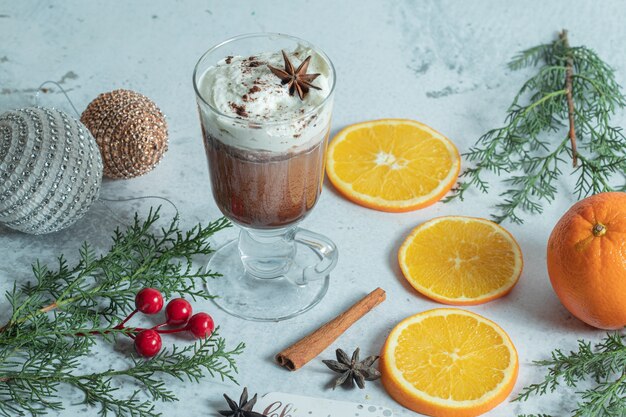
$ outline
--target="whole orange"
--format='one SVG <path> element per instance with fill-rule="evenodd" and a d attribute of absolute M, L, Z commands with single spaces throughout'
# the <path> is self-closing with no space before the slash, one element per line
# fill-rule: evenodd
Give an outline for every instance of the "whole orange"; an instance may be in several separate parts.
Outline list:
<path fill-rule="evenodd" d="M 553 288 L 564 306 L 575 316 L 589 325 L 604 329 L 617 329 L 626 326 L 626 193 L 618 192 L 607 192 L 588 197 L 572 206 L 559 221 L 552 232 L 548 242 L 547 257 L 548 271 Z"/>

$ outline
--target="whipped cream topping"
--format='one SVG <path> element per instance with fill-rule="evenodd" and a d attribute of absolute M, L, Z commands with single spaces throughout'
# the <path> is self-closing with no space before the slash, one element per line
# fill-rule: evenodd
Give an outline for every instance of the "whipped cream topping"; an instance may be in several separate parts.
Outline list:
<path fill-rule="evenodd" d="M 308 56 L 312 56 L 307 73 L 317 73 L 321 74 L 312 82 L 321 90 L 310 89 L 302 101 L 295 93 L 292 97 L 286 85 L 282 85 L 280 79 L 269 70 L 267 64 L 284 69 L 284 61 L 280 51 L 262 53 L 248 57 L 230 56 L 223 59 L 214 66 L 207 69 L 198 82 L 199 91 L 202 98 L 220 113 L 229 117 L 223 117 L 206 109 L 202 111 L 202 116 L 206 118 L 204 125 L 211 135 L 230 145 L 247 148 L 274 151 L 282 151 L 305 144 L 314 140 L 321 140 L 328 130 L 330 121 L 331 105 L 322 106 L 315 114 L 307 115 L 310 111 L 318 107 L 330 93 L 333 74 L 326 60 L 312 49 L 299 44 L 295 50 L 286 52 L 295 68 Z"/>

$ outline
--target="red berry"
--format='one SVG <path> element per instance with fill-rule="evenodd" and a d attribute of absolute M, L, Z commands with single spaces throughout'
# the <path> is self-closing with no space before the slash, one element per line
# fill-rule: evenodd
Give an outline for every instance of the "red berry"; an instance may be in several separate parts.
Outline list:
<path fill-rule="evenodd" d="M 134 343 L 135 349 L 138 354 L 145 357 L 152 357 L 156 355 L 161 349 L 162 345 L 162 341 L 160 336 L 158 332 L 154 330 L 149 329 L 141 331 L 137 334 Z"/>
<path fill-rule="evenodd" d="M 135 300 L 136 309 L 141 312 L 145 314 L 155 314 L 161 311 L 164 302 L 161 293 L 157 289 L 151 288 L 144 288 L 137 293 Z"/>
<path fill-rule="evenodd" d="M 167 304 L 165 313 L 168 326 L 169 325 L 177 325 L 186 324 L 189 320 L 192 314 L 192 308 L 189 302 L 182 298 L 177 298 L 172 300 Z"/>
<path fill-rule="evenodd" d="M 205 338 L 211 335 L 215 327 L 214 322 L 212 318 L 208 313 L 201 312 L 192 316 L 187 324 L 186 329 L 192 333 L 196 338 Z"/>

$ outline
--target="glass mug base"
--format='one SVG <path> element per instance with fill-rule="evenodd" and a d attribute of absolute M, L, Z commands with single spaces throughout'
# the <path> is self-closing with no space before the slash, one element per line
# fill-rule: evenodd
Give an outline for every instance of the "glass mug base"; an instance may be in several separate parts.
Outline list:
<path fill-rule="evenodd" d="M 260 321 L 280 321 L 294 317 L 309 310 L 321 301 L 329 288 L 330 276 L 308 282 L 302 286 L 293 282 L 299 278 L 292 276 L 295 271 L 301 271 L 308 266 L 319 263 L 323 256 L 311 247 L 299 242 L 294 242 L 296 248 L 292 267 L 285 273 L 271 278 L 255 276 L 247 271 L 242 260 L 239 245 L 239 240 L 234 240 L 221 247 L 211 257 L 207 266 L 208 270 L 219 272 L 222 276 L 208 281 L 206 287 L 209 294 L 215 296 L 213 302 L 220 308 L 230 314 L 247 320 Z"/>

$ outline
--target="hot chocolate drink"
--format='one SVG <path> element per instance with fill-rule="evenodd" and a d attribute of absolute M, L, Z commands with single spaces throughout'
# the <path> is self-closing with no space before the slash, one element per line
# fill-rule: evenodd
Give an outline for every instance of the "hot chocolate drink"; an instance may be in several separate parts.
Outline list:
<path fill-rule="evenodd" d="M 208 160 L 211 166 L 210 173 L 214 198 L 221 211 L 228 217 L 244 226 L 261 229 L 285 226 L 302 219 L 315 204 L 321 191 L 323 176 L 326 140 L 316 143 L 312 147 L 288 152 L 284 154 L 246 150 L 224 144 L 220 140 L 205 133 L 205 144 Z"/>
<path fill-rule="evenodd" d="M 329 93 L 329 69 L 324 60 L 311 50 L 301 46 L 288 53 L 296 65 L 310 55 L 309 72 L 321 74 L 314 81 L 319 90 L 311 89 L 303 99 L 292 94 L 270 70 L 268 66 L 284 66 L 281 52 L 265 53 L 247 57 L 227 57 L 206 71 L 199 84 L 201 97 L 213 108 L 212 112 L 201 112 L 205 148 L 207 155 L 214 199 L 224 215 L 244 226 L 259 229 L 283 227 L 303 219 L 316 203 L 322 188 L 325 154 L 330 124 L 331 106 L 320 106 Z"/>
<path fill-rule="evenodd" d="M 278 321 L 303 313 L 317 304 L 327 291 L 331 272 L 337 263 L 338 253 L 336 246 L 329 238 L 301 227 L 299 223 L 315 206 L 322 188 L 326 148 L 330 127 L 335 81 L 335 72 L 331 61 L 323 52 L 306 41 L 283 34 L 263 33 L 243 35 L 223 42 L 208 50 L 198 61 L 193 77 L 214 200 L 224 215 L 241 227 L 238 239 L 225 244 L 212 254 L 206 270 L 222 273 L 223 279 L 207 281 L 207 291 L 217 296 L 213 301 L 230 314 L 247 319 L 266 321 Z"/>

